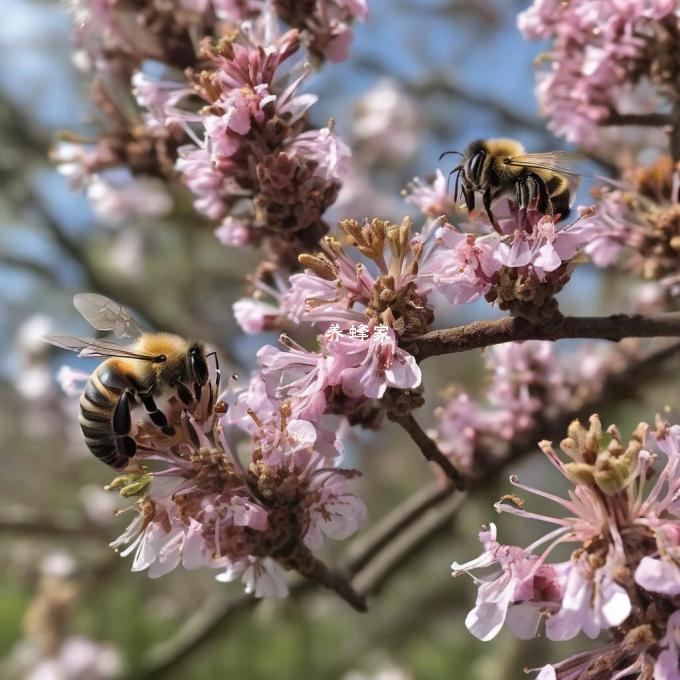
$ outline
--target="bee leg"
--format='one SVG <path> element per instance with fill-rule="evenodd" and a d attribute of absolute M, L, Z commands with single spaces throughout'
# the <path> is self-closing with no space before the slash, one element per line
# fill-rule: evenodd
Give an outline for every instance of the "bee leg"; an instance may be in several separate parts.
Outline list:
<path fill-rule="evenodd" d="M 502 233 L 500 226 L 491 210 L 492 196 L 490 187 L 487 187 L 483 193 L 483 203 L 485 210 L 494 229 L 498 234 Z"/>
<path fill-rule="evenodd" d="M 165 415 L 157 406 L 151 392 L 139 393 L 138 395 L 152 422 L 155 425 L 166 435 L 171 436 L 175 434 L 175 429 L 168 421 Z"/>
<path fill-rule="evenodd" d="M 554 207 L 550 197 L 550 193 L 546 181 L 540 175 L 532 174 L 531 176 L 537 187 L 537 199 L 536 208 L 541 214 L 553 216 L 554 212 Z"/>
<path fill-rule="evenodd" d="M 215 398 L 219 393 L 219 389 L 221 374 L 217 353 L 214 351 L 206 355 L 209 357 L 213 357 L 215 365 L 215 370 L 214 389 L 212 381 L 208 380 L 209 394 L 210 394 L 208 402 L 208 413 L 211 413 L 213 408 Z"/>
<path fill-rule="evenodd" d="M 466 205 L 468 212 L 472 212 L 475 207 L 475 191 L 466 175 L 464 169 L 462 172 L 462 186 L 461 191 L 464 197 Z"/>
<path fill-rule="evenodd" d="M 133 438 L 129 436 L 132 425 L 131 421 L 130 398 L 131 396 L 129 390 L 124 390 L 121 394 L 114 409 L 112 420 L 112 426 L 115 438 L 116 447 L 120 455 L 128 458 L 133 457 L 136 452 L 136 443 Z"/>
<path fill-rule="evenodd" d="M 524 229 L 526 229 L 528 225 L 527 211 L 531 203 L 531 190 L 526 177 L 522 177 L 517 180 L 515 184 L 515 189 L 516 201 L 519 212 L 520 222 L 520 226 Z"/>
<path fill-rule="evenodd" d="M 178 396 L 182 403 L 186 405 L 190 405 L 194 402 L 194 398 L 188 387 L 184 384 L 178 381 L 173 385 L 177 390 Z"/>
<path fill-rule="evenodd" d="M 569 216 L 571 209 L 569 204 L 570 202 L 570 193 L 568 187 L 567 189 L 550 198 L 549 200 L 552 208 L 555 213 L 559 214 L 559 219 L 562 220 Z"/>

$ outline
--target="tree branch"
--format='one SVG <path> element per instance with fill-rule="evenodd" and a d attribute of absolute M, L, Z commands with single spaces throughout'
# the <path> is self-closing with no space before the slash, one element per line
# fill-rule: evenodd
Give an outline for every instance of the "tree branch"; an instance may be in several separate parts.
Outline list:
<path fill-rule="evenodd" d="M 26 258 L 21 256 L 8 253 L 0 253 L 0 266 L 24 270 L 43 279 L 49 284 L 55 286 L 60 286 L 63 284 L 53 270 L 39 261 Z"/>
<path fill-rule="evenodd" d="M 632 314 L 618 314 L 605 317 L 565 317 L 543 324 L 536 324 L 518 317 L 506 317 L 498 320 L 480 321 L 448 329 L 428 332 L 407 344 L 405 348 L 421 361 L 428 357 L 470 350 L 507 342 L 533 339 L 553 341 L 566 338 L 601 339 L 617 341 L 630 337 L 680 337 L 680 312 L 650 315 Z"/>
<path fill-rule="evenodd" d="M 76 537 L 81 539 L 87 537 L 99 540 L 102 534 L 102 528 L 84 518 L 76 519 L 51 515 L 40 514 L 26 508 L 16 507 L 9 507 L 4 510 L 0 523 L 0 534 L 14 534 L 49 537 Z"/>
<path fill-rule="evenodd" d="M 675 163 L 680 163 L 680 96 L 676 96 L 676 99 L 673 105 L 670 123 L 670 145 L 671 157 Z"/>
<path fill-rule="evenodd" d="M 444 529 L 449 530 L 449 524 L 465 501 L 467 494 L 459 494 L 454 497 L 438 497 L 438 501 L 426 509 L 416 522 L 406 527 L 379 551 L 365 569 L 360 572 L 355 581 L 355 588 L 366 596 L 375 596 L 388 581 L 392 575 L 438 533 Z"/>
<path fill-rule="evenodd" d="M 453 484 L 443 485 L 436 483 L 414 494 L 388 513 L 373 527 L 369 531 L 355 539 L 350 545 L 347 551 L 344 571 L 351 574 L 357 574 L 386 546 L 430 509 L 437 506 L 447 498 L 455 494 L 456 488 Z"/>
<path fill-rule="evenodd" d="M 448 457 L 443 454 L 437 445 L 426 433 L 421 427 L 412 414 L 398 416 L 392 414 L 388 414 L 389 418 L 400 425 L 409 435 L 419 448 L 425 459 L 439 466 L 448 478 L 452 480 L 458 489 L 463 490 L 463 480 L 460 474 L 453 465 Z"/>
<path fill-rule="evenodd" d="M 668 114 L 656 113 L 649 113 L 641 114 L 612 112 L 606 120 L 600 122 L 600 126 L 630 126 L 653 127 L 662 127 L 671 124 L 671 118 Z"/>
<path fill-rule="evenodd" d="M 26 189 L 26 201 L 31 210 L 35 213 L 43 226 L 63 253 L 79 266 L 84 276 L 87 287 L 92 291 L 102 294 L 138 312 L 155 329 L 172 332 L 182 336 L 197 337 L 218 345 L 222 358 L 230 362 L 230 354 L 217 330 L 194 318 L 186 318 L 182 310 L 178 308 L 172 318 L 157 314 L 153 304 L 149 304 L 153 299 L 125 284 L 120 283 L 115 276 L 107 275 L 95 266 L 89 256 L 86 248 L 77 240 L 69 235 L 46 207 L 41 197 L 34 190 Z"/>

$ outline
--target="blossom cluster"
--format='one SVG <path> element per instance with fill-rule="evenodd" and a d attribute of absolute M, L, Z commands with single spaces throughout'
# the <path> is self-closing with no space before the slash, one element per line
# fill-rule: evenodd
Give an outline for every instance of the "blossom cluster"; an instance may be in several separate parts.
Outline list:
<path fill-rule="evenodd" d="M 646 279 L 658 282 L 662 289 L 673 295 L 680 291 L 680 175 L 668 156 L 662 156 L 658 161 L 648 167 L 640 168 L 626 181 L 599 189 L 600 205 L 597 217 L 594 221 L 593 239 L 585 248 L 596 265 L 604 267 L 612 264 L 623 255 L 625 268 Z"/>
<path fill-rule="evenodd" d="M 630 101 L 639 89 L 651 81 L 661 95 L 674 97 L 680 65 L 674 45 L 677 41 L 680 13 L 676 0 L 572 0 L 565 2 L 558 0 L 535 0 L 531 7 L 519 15 L 518 25 L 525 37 L 532 39 L 553 39 L 552 51 L 540 62 L 548 66 L 539 70 L 536 90 L 540 106 L 549 120 L 550 130 L 571 142 L 594 148 L 602 138 L 599 126 L 615 120 L 617 114 L 629 114 Z M 653 102 L 653 112 L 658 102 Z"/>
<path fill-rule="evenodd" d="M 134 554 L 133 571 L 147 570 L 151 578 L 161 577 L 181 564 L 186 570 L 207 567 L 221 570 L 216 579 L 227 582 L 239 578 L 256 597 L 282 597 L 288 594 L 284 571 L 291 569 L 327 585 L 329 572 L 313 553 L 322 544 L 324 535 L 342 540 L 356 531 L 365 514 L 364 504 L 349 491 L 348 482 L 359 473 L 339 467 L 342 449 L 334 432 L 297 415 L 289 401 L 268 397 L 264 380 L 257 375 L 246 387 L 232 397 L 230 406 L 220 400 L 212 406 L 212 389 L 203 394 L 199 403 L 188 409 L 177 403 L 177 397 L 170 397 L 164 409 L 178 433 L 169 438 L 147 420 L 138 419 L 134 436 L 139 449 L 133 463 L 109 486 L 127 497 L 137 497 L 135 519 L 112 545 L 124 555 Z"/>
<path fill-rule="evenodd" d="M 269 393 L 273 395 L 288 394 L 293 413 L 314 422 L 327 412 L 345 416 L 350 424 L 375 425 L 380 415 L 379 405 L 373 401 L 382 398 L 388 389 L 411 390 L 420 387 L 422 377 L 420 369 L 413 356 L 398 346 L 394 330 L 390 329 L 384 335 L 373 333 L 367 340 L 347 335 L 326 335 L 319 337 L 319 351 L 310 351 L 295 343 L 286 336 L 282 336 L 286 351 L 267 345 L 258 352 L 258 362 Z"/>
<path fill-rule="evenodd" d="M 444 391 L 445 404 L 435 410 L 436 428 L 430 433 L 442 452 L 462 471 L 475 471 L 475 453 L 481 450 L 493 454 L 500 445 L 517 439 L 543 422 L 576 405 L 583 398 L 593 398 L 600 390 L 603 377 L 609 369 L 612 359 L 604 354 L 598 354 L 593 348 L 566 356 L 557 353 L 554 343 L 547 341 L 527 341 L 506 343 L 489 348 L 486 361 L 489 380 L 485 393 L 487 405 L 473 398 L 459 387 L 453 386 Z"/>
<path fill-rule="evenodd" d="M 160 126 L 183 122 L 192 142 L 180 147 L 177 168 L 183 181 L 194 193 L 196 209 L 220 224 L 216 233 L 222 243 L 233 246 L 256 245 L 264 240 L 271 243 L 270 258 L 285 269 L 297 267 L 297 254 L 313 247 L 329 229 L 321 216 L 336 198 L 345 173 L 349 150 L 331 128 L 307 129 L 306 111 L 317 99 L 312 95 L 296 93 L 307 72 L 282 72 L 301 45 L 301 35 L 293 30 L 268 43 L 271 35 L 261 26 L 238 40 L 225 38 L 216 44 L 203 44 L 208 66 L 192 75 L 191 92 L 199 97 L 203 108 L 197 113 L 178 111 L 159 85 L 140 75 L 137 81 L 139 97 Z"/>
<path fill-rule="evenodd" d="M 312 95 L 295 95 L 308 70 L 300 61 L 292 67 L 288 59 L 303 45 L 316 59 L 344 60 L 352 35 L 351 20 L 367 18 L 368 10 L 364 0 L 318 0 L 301 8 L 298 3 L 221 0 L 200 3 L 177 0 L 165 3 L 151 1 L 132 8 L 120 3 L 81 2 L 77 7 L 79 63 L 93 74 L 92 97 L 106 117 L 106 129 L 94 140 L 70 135 L 52 153 L 62 172 L 85 188 L 100 218 L 117 225 L 130 218 L 162 216 L 172 209 L 172 199 L 162 182 L 179 177 L 193 191 L 197 210 L 220 224 L 216 234 L 225 245 L 257 244 L 270 236 L 279 243 L 270 250 L 289 267 L 303 248 L 311 248 L 328 229 L 321 216 L 337 196 L 350 152 L 331 128 L 309 129 L 305 112 L 317 99 Z M 281 20 L 293 28 L 281 35 Z M 148 68 L 150 61 L 163 68 Z M 135 96 L 136 105 L 125 93 Z"/>
<path fill-rule="evenodd" d="M 345 238 L 354 248 L 349 251 L 340 239 L 328 235 L 322 242 L 318 253 L 298 256 L 305 270 L 287 279 L 275 274 L 268 281 L 256 280 L 252 297 L 240 300 L 234 305 L 235 318 L 246 332 L 255 333 L 292 323 L 310 325 L 325 332 L 331 324 L 367 324 L 370 330 L 377 325 L 388 325 L 405 342 L 428 331 L 434 319 L 435 292 L 453 304 L 471 303 L 483 297 L 503 309 L 532 320 L 544 320 L 558 313 L 554 296 L 570 278 L 575 254 L 590 240 L 590 212 L 570 225 L 558 225 L 555 217 L 541 214 L 534 210 L 522 213 L 508 200 L 506 216 L 500 219 L 501 235 L 482 225 L 476 233 L 461 231 L 441 218 L 429 222 L 418 232 L 413 232 L 411 218 L 405 218 L 400 225 L 378 218 L 360 224 L 355 220 L 344 220 L 339 223 Z"/>
<path fill-rule="evenodd" d="M 554 529 L 525 548 L 499 543 L 494 524 L 479 533 L 484 550 L 481 556 L 466 563 L 452 565 L 454 575 L 485 570 L 485 574 L 475 576 L 479 585 L 476 604 L 465 620 L 469 631 L 482 640 L 491 640 L 505 624 L 522 640 L 535 636 L 544 621 L 546 638 L 555 641 L 570 640 L 581 631 L 593 640 L 606 630 L 611 640 L 598 648 L 540 669 L 540 680 L 588 677 L 652 677 L 666 680 L 677 679 L 680 642 L 680 511 L 680 427 L 658 420 L 653 428 L 642 422 L 626 442 L 615 425 L 603 430 L 599 417 L 594 414 L 587 429 L 574 420 L 560 446 L 568 461 L 562 459 L 547 440 L 540 443 L 541 449 L 571 487 L 567 499 L 520 483 L 516 477 L 510 478 L 514 486 L 556 504 L 562 511 L 554 516 L 525 509 L 523 501 L 511 494 L 495 505 L 498 511 L 554 525 Z M 572 547 L 568 559 L 559 562 L 553 556 L 561 545 Z M 662 469 L 652 475 L 657 461 Z"/>

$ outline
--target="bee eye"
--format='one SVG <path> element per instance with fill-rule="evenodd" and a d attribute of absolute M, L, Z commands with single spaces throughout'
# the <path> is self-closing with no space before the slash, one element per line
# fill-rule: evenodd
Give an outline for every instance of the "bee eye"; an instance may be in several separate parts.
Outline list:
<path fill-rule="evenodd" d="M 166 355 L 162 354 L 159 354 L 154 360 L 155 363 L 164 363 L 168 360 L 167 359 Z"/>

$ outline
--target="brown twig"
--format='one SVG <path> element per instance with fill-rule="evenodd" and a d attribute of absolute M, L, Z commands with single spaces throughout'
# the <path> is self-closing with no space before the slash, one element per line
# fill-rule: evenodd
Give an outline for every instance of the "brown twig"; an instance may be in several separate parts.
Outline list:
<path fill-rule="evenodd" d="M 671 117 L 667 114 L 653 112 L 641 114 L 612 112 L 607 119 L 600 123 L 601 126 L 630 126 L 653 127 L 662 127 L 671 123 Z"/>
<path fill-rule="evenodd" d="M 4 510 L 0 523 L 0 534 L 12 534 L 51 537 L 74 537 L 81 538 L 88 537 L 100 540 L 102 533 L 101 527 L 83 518 L 69 518 L 43 514 L 37 513 L 27 508 L 9 507 Z"/>
<path fill-rule="evenodd" d="M 308 579 L 324 587 L 334 591 L 354 609 L 358 612 L 363 613 L 367 611 L 367 606 L 365 597 L 355 590 L 348 579 L 340 573 L 330 569 L 320 560 L 314 559 L 311 570 L 304 574 Z"/>
<path fill-rule="evenodd" d="M 399 424 L 410 436 L 419 448 L 425 459 L 439 466 L 448 478 L 452 480 L 458 489 L 463 489 L 463 479 L 451 462 L 440 450 L 436 443 L 429 437 L 421 427 L 412 414 L 406 415 L 389 415 L 390 419 Z"/>
<path fill-rule="evenodd" d="M 669 139 L 671 156 L 675 163 L 680 163 L 680 96 L 676 96 L 671 115 Z"/>
<path fill-rule="evenodd" d="M 216 344 L 223 359 L 230 360 L 229 353 L 218 331 L 212 327 L 195 319 L 186 318 L 182 309 L 176 309 L 176 313 L 171 316 L 158 314 L 153 304 L 147 304 L 153 299 L 121 282 L 114 276 L 107 275 L 94 265 L 87 251 L 87 247 L 69 235 L 59 222 L 50 212 L 39 195 L 31 189 L 27 189 L 25 199 L 31 210 L 36 214 L 42 225 L 62 252 L 78 265 L 83 274 L 87 288 L 91 291 L 103 294 L 136 311 L 155 329 L 167 331 L 189 337 L 196 337 Z"/>
<path fill-rule="evenodd" d="M 20 257 L 22 256 L 6 253 L 0 254 L 0 266 L 3 266 L 16 269 L 21 269 L 41 278 L 50 285 L 59 287 L 62 283 L 54 271 L 46 265 L 36 260 Z"/>
<path fill-rule="evenodd" d="M 421 361 L 428 357 L 465 351 L 513 341 L 520 341 L 532 339 L 549 340 L 584 338 L 617 341 L 631 337 L 680 337 L 680 312 L 650 315 L 632 314 L 618 314 L 605 317 L 563 317 L 547 323 L 536 324 L 522 318 L 510 317 L 488 321 L 479 321 L 448 329 L 428 332 L 416 339 L 405 348 Z"/>

